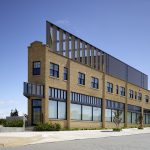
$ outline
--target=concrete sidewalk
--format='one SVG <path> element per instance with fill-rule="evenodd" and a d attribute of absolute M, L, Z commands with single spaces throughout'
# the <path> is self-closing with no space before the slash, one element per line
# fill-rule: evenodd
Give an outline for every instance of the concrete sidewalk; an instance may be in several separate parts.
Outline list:
<path fill-rule="evenodd" d="M 61 131 L 43 132 L 18 132 L 12 133 L 14 132 L 8 133 L 0 133 L 0 147 L 9 147 L 25 145 L 30 144 L 45 143 L 49 142 L 53 142 L 64 141 L 81 139 L 96 138 L 108 137 L 115 136 L 123 136 L 128 135 L 141 134 L 150 133 L 150 128 L 145 128 L 142 130 L 138 130 L 137 128 L 133 128 L 131 129 L 124 129 L 120 132 L 114 132 L 111 130 L 88 130 L 70 131 Z"/>

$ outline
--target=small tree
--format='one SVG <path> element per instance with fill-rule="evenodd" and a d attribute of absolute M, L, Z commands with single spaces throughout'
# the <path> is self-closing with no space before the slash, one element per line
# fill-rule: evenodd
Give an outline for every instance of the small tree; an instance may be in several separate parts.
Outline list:
<path fill-rule="evenodd" d="M 122 111 L 120 110 L 116 110 L 118 111 L 114 112 L 114 116 L 113 121 L 115 123 L 116 127 L 114 130 L 120 131 L 120 130 L 119 126 L 122 120 L 121 115 L 122 115 Z"/>
<path fill-rule="evenodd" d="M 143 115 L 141 114 L 139 114 L 137 118 L 137 124 L 139 124 L 138 130 L 139 129 L 143 129 Z"/>
<path fill-rule="evenodd" d="M 18 110 L 16 108 L 15 110 L 11 110 L 10 116 L 13 117 L 14 116 L 18 116 Z"/>

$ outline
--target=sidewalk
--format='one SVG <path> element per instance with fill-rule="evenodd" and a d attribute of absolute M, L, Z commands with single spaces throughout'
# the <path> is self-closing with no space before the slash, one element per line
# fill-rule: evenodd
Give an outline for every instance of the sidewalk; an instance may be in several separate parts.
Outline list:
<path fill-rule="evenodd" d="M 8 147 L 25 145 L 30 144 L 36 144 L 40 143 L 53 142 L 64 141 L 81 139 L 94 138 L 98 138 L 114 136 L 123 136 L 128 135 L 139 134 L 150 133 L 150 128 L 144 128 L 143 130 L 139 130 L 136 128 L 133 128 L 129 129 L 124 129 L 120 132 L 114 132 L 111 130 L 88 130 L 70 131 L 62 131 L 44 132 L 20 132 L 0 133 L 0 147 Z"/>

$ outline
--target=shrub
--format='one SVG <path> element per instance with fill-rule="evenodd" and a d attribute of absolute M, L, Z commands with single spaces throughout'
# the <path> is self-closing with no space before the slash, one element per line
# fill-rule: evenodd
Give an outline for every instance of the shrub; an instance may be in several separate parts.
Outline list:
<path fill-rule="evenodd" d="M 6 119 L 0 119 L 0 125 L 4 125 L 4 124 L 6 121 Z"/>
<path fill-rule="evenodd" d="M 6 120 L 3 125 L 5 127 L 23 127 L 23 120 Z"/>
<path fill-rule="evenodd" d="M 41 124 L 37 124 L 34 128 L 35 131 L 59 131 L 61 129 L 61 125 L 57 123 L 53 124 L 52 123 L 48 124 L 49 123 L 43 123 L 45 124 L 39 123 Z"/>
<path fill-rule="evenodd" d="M 113 131 L 118 132 L 119 132 L 123 129 L 119 128 L 113 128 Z"/>

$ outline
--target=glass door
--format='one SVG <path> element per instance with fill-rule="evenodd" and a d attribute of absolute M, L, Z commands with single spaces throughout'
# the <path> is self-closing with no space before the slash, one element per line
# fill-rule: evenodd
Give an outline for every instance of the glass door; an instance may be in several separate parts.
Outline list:
<path fill-rule="evenodd" d="M 41 117 L 41 100 L 36 100 L 38 99 L 34 100 L 36 99 L 32 100 L 32 124 L 35 125 L 39 123 L 41 123 L 42 118 Z"/>

